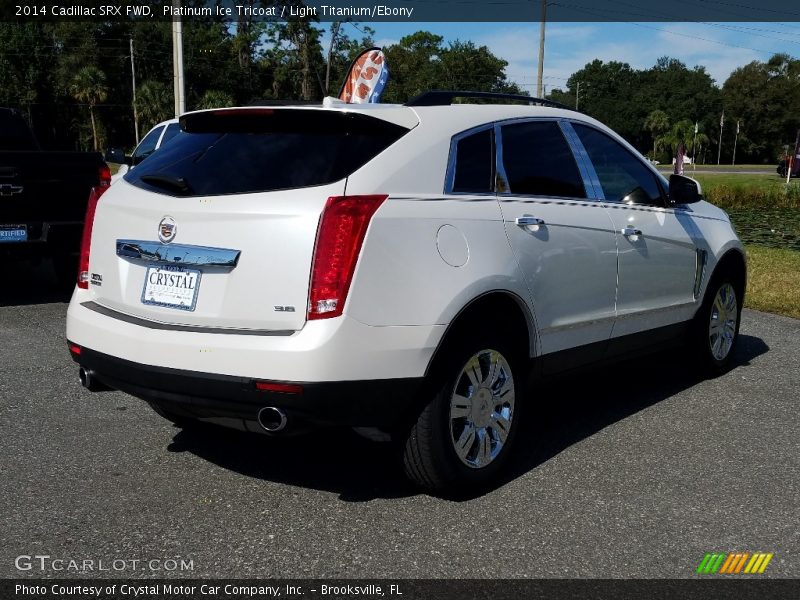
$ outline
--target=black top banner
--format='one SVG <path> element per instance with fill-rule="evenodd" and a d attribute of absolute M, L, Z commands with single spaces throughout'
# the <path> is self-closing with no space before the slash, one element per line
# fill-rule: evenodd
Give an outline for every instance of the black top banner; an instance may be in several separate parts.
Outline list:
<path fill-rule="evenodd" d="M 284 22 L 295 19 L 308 19 L 321 22 L 344 21 L 371 22 L 534 22 L 542 20 L 543 10 L 549 22 L 800 22 L 800 5 L 794 0 L 648 0 L 343 0 L 274 1 L 270 0 L 0 0 L 0 21 L 23 22 L 147 20 L 211 20 Z"/>

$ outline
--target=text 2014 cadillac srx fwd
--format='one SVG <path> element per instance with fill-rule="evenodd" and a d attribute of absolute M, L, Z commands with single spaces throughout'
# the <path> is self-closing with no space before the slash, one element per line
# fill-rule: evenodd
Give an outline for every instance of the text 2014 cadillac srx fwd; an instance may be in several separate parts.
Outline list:
<path fill-rule="evenodd" d="M 698 363 L 717 373 L 728 367 L 738 332 L 745 285 L 745 255 L 725 212 L 704 201 L 694 180 L 674 175 L 667 182 L 636 150 L 598 121 L 548 102 L 452 104 L 454 96 L 494 96 L 430 91 L 404 105 L 350 105 L 330 101 L 321 106 L 248 107 L 190 113 L 180 118 L 181 133 L 108 189 L 96 189 L 89 202 L 78 283 L 68 311 L 68 344 L 87 388 L 106 386 L 144 399 L 160 414 L 182 425 L 196 419 L 275 435 L 303 424 L 345 424 L 373 436 L 391 437 L 401 443 L 407 476 L 431 490 L 482 484 L 497 474 L 513 448 L 522 409 L 542 399 L 522 391 L 529 374 L 539 378 L 674 342 L 688 344 Z"/>

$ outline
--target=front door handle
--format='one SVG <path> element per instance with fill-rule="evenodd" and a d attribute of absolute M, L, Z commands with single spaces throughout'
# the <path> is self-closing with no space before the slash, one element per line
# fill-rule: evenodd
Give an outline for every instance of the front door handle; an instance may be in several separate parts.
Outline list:
<path fill-rule="evenodd" d="M 515 224 L 522 227 L 529 226 L 537 226 L 546 224 L 544 220 L 533 216 L 524 216 L 515 218 Z"/>
<path fill-rule="evenodd" d="M 638 236 L 642 236 L 642 230 L 629 226 L 627 226 L 621 230 L 621 234 L 627 237 Z"/>

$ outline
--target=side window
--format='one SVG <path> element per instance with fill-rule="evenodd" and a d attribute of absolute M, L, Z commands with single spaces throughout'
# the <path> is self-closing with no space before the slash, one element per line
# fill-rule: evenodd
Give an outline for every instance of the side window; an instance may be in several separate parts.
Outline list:
<path fill-rule="evenodd" d="M 558 124 L 552 121 L 533 121 L 502 126 L 502 153 L 503 165 L 507 181 L 503 191 L 514 194 L 582 198 L 586 197 L 585 187 L 571 150 Z"/>
<path fill-rule="evenodd" d="M 470 193 L 490 193 L 494 191 L 493 178 L 493 171 L 494 155 L 491 128 L 462 138 L 455 144 L 455 161 L 451 192 Z"/>
<path fill-rule="evenodd" d="M 594 167 L 607 200 L 632 204 L 650 204 L 663 205 L 662 193 L 655 176 L 643 163 L 618 142 L 607 135 L 593 128 L 573 122 L 573 127 L 580 138 Z"/>
<path fill-rule="evenodd" d="M 179 123 L 173 123 L 168 125 L 165 132 L 161 142 L 160 146 L 162 146 L 177 135 L 180 131 L 180 127 Z"/>
<path fill-rule="evenodd" d="M 132 156 L 132 162 L 134 166 L 140 163 L 156 149 L 156 145 L 164 127 L 158 127 L 147 134 L 137 147 Z"/>

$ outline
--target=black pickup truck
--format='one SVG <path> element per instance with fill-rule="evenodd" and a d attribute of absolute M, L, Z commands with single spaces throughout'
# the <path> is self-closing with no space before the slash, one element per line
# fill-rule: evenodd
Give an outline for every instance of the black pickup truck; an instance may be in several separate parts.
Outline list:
<path fill-rule="evenodd" d="M 75 283 L 82 230 L 88 197 L 92 187 L 110 184 L 110 172 L 100 153 L 42 151 L 34 135 L 20 114 L 10 109 L 0 107 L 0 260 L 35 259 L 51 258 L 60 285 L 71 286 Z"/>

